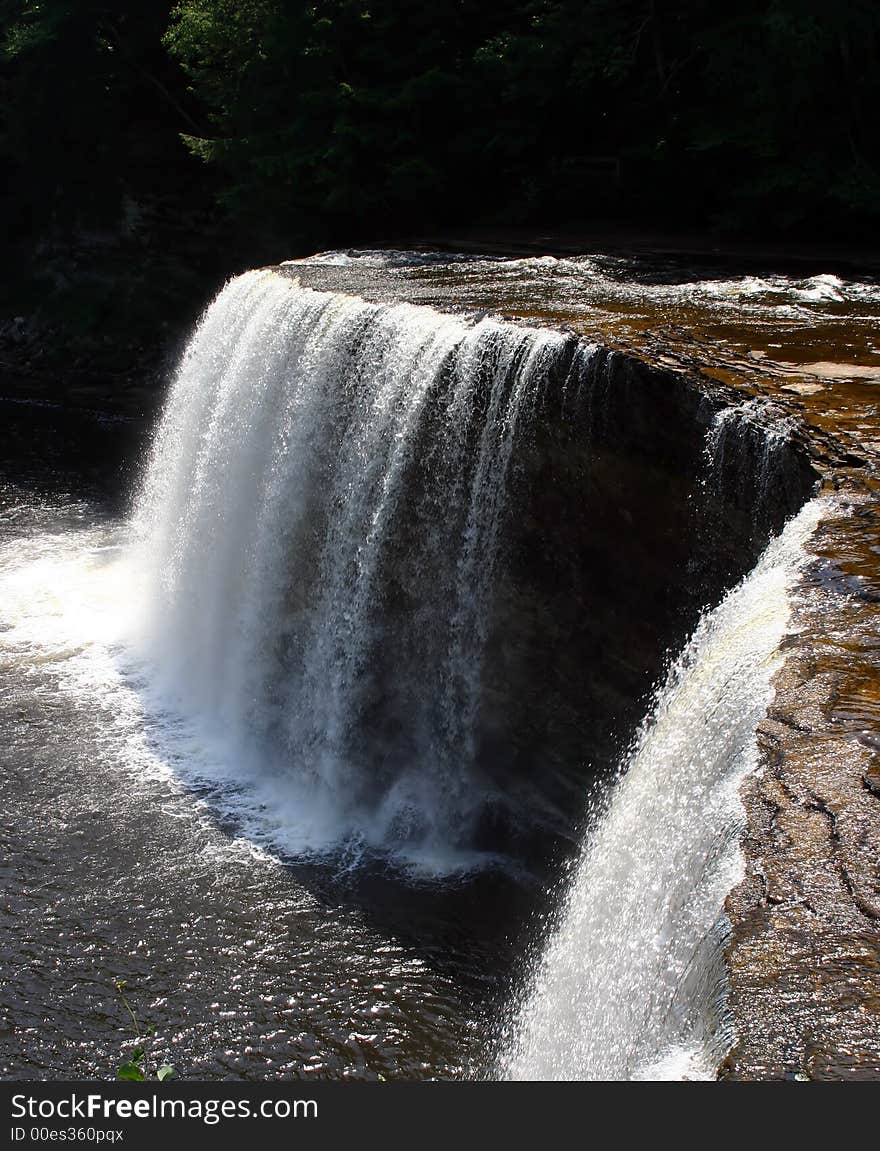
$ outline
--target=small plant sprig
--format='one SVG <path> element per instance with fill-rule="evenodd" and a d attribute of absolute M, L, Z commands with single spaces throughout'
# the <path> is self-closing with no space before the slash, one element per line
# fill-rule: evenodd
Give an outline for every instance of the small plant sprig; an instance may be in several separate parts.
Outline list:
<path fill-rule="evenodd" d="M 143 1034 L 138 1019 L 125 993 L 126 981 L 119 979 L 114 981 L 115 988 L 132 1022 L 137 1042 L 128 1060 L 120 1064 L 116 1072 L 117 1080 L 142 1082 L 149 1078 L 149 1069 L 145 1041 L 155 1030 L 151 1024 Z M 177 1077 L 177 1071 L 172 1064 L 162 1064 L 157 1068 L 156 1079 L 163 1082 Z"/>

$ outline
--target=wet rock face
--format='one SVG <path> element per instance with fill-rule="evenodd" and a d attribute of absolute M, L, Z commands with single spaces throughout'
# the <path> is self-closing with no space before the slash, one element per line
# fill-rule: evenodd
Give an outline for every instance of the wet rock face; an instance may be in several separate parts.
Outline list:
<path fill-rule="evenodd" d="M 751 392 L 718 382 L 696 368 L 603 343 L 590 354 L 573 333 L 544 383 L 529 419 L 518 424 L 508 481 L 508 504 L 500 557 L 493 573 L 487 651 L 481 667 L 475 770 L 503 800 L 487 811 L 476 845 L 539 860 L 578 843 L 588 781 L 615 767 L 643 717 L 652 691 L 706 608 L 714 605 L 753 565 L 769 538 L 810 495 L 818 478 L 803 443 L 787 436 L 787 409 L 774 410 L 754 400 Z M 422 282 L 344 260 L 275 268 L 315 290 L 352 292 L 375 303 L 403 300 L 461 312 L 462 283 Z M 510 322 L 535 327 L 531 315 L 503 308 Z M 728 420 L 718 413 L 737 408 Z"/>
<path fill-rule="evenodd" d="M 713 604 L 752 567 L 768 538 L 810 495 L 817 477 L 798 446 L 778 437 L 768 454 L 768 439 L 759 425 L 747 422 L 730 427 L 723 461 L 718 462 L 707 448 L 722 400 L 685 375 L 652 367 L 624 354 L 600 349 L 580 365 L 577 353 L 548 380 L 539 408 L 520 435 L 513 458 L 507 536 L 493 586 L 493 616 L 482 684 L 478 749 L 479 768 L 540 827 L 539 855 L 545 853 L 548 836 L 574 843 L 582 816 L 586 782 L 614 767 L 643 717 L 652 690 L 706 607 Z M 507 832 L 496 824 L 485 828 L 495 847 Z"/>
<path fill-rule="evenodd" d="M 880 508 L 864 489 L 822 524 L 811 546 L 815 556 L 796 598 L 786 661 L 776 681 L 776 699 L 758 732 L 763 768 L 748 781 L 743 796 L 749 820 L 745 837 L 746 875 L 727 901 L 733 932 L 728 954 L 730 1006 L 737 1039 L 721 1071 L 732 1079 L 876 1079 L 880 1074 L 880 799 L 873 786 L 880 757 L 872 731 L 880 706 L 880 655 L 876 643 L 876 587 L 868 574 L 880 534 Z"/>

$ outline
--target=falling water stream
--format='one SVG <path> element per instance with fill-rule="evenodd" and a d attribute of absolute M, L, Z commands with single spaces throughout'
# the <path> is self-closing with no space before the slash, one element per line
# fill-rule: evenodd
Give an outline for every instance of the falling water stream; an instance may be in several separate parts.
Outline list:
<path fill-rule="evenodd" d="M 112 982 L 124 976 L 156 1031 L 155 1050 L 193 1076 L 605 1078 L 712 1077 L 729 1040 L 724 1015 L 724 898 L 738 877 L 739 782 L 755 765 L 755 728 L 767 707 L 804 545 L 823 510 L 811 501 L 769 545 L 755 568 L 705 615 L 659 687 L 631 750 L 594 777 L 584 843 L 548 905 L 546 864 L 516 855 L 517 836 L 537 815 L 527 791 L 506 786 L 480 724 L 489 666 L 500 667 L 496 639 L 515 472 L 550 378 L 588 380 L 593 346 L 554 329 L 410 303 L 381 303 L 262 270 L 232 280 L 205 313 L 183 357 L 125 517 L 67 476 L 49 485 L 11 474 L 0 490 L 0 723 L 5 733 L 7 893 L 16 928 L 5 946 L 3 1072 L 12 1077 L 108 1074 L 126 1037 Z M 743 413 L 717 416 L 705 439 L 708 473 L 736 436 Z M 36 414 L 37 437 L 62 435 L 49 412 Z M 529 920 L 535 909 L 552 915 L 549 935 Z"/>
<path fill-rule="evenodd" d="M 804 555 L 803 547 L 822 515 L 819 500 L 807 505 L 768 548 L 753 571 L 700 624 L 687 647 L 672 668 L 604 810 L 598 810 L 558 918 L 514 1026 L 511 1044 L 502 1061 L 506 1075 L 515 1079 L 712 1078 L 729 1042 L 723 1012 L 724 900 L 742 873 L 738 842 L 743 813 L 738 794 L 740 783 L 756 762 L 755 730 L 772 697 L 771 679 L 781 660 L 778 650 L 789 619 L 788 593 Z"/>
<path fill-rule="evenodd" d="M 177 709 L 200 718 L 234 756 L 248 761 L 247 779 L 290 851 L 360 843 L 424 859 L 433 872 L 456 866 L 455 850 L 467 850 L 483 807 L 504 797 L 490 794 L 473 771 L 473 734 L 508 468 L 518 422 L 566 339 L 555 333 L 484 320 L 476 324 L 407 304 L 381 306 L 343 295 L 312 292 L 271 273 L 250 273 L 232 282 L 215 302 L 186 353 L 154 450 L 134 520 L 133 568 L 144 575 L 142 642 Z"/>

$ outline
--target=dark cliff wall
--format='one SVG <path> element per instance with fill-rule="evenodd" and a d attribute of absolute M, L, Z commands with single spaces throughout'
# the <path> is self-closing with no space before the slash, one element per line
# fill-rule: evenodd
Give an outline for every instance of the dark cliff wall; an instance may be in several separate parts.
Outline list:
<path fill-rule="evenodd" d="M 548 380 L 537 413 L 521 430 L 514 457 L 505 557 L 497 573 L 489 652 L 484 671 L 479 747 L 481 768 L 503 785 L 512 805 L 531 814 L 532 828 L 564 841 L 576 836 L 582 820 L 587 781 L 612 769 L 641 722 L 652 691 L 706 607 L 712 605 L 751 568 L 769 538 L 810 495 L 817 476 L 796 442 L 764 430 L 756 419 L 728 419 L 723 454 L 713 450 L 712 424 L 729 397 L 711 391 L 705 382 L 653 367 L 622 353 L 600 349 L 589 354 L 573 337 L 570 350 Z"/>

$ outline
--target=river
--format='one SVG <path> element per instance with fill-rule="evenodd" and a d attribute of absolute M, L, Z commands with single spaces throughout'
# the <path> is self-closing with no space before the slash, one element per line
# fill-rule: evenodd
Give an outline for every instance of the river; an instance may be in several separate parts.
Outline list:
<path fill-rule="evenodd" d="M 579 662 L 557 603 L 584 584 L 560 562 L 544 616 L 526 623 L 521 600 L 532 553 L 508 525 L 525 514 L 517 486 L 547 379 L 589 380 L 591 351 L 600 341 L 672 367 L 697 365 L 722 385 L 738 384 L 746 422 L 782 395 L 786 409 L 761 419 L 784 442 L 797 415 L 854 451 L 875 436 L 880 288 L 828 275 L 743 275 L 592 258 L 496 260 L 407 253 L 332 253 L 235 280 L 210 308 L 180 365 L 160 424 L 4 399 L 0 493 L 0 716 L 5 780 L 2 1073 L 8 1078 L 112 1077 L 134 1038 L 116 980 L 150 1035 L 150 1060 L 171 1062 L 188 1078 L 712 1077 L 728 1045 L 722 953 L 725 896 L 741 875 L 739 782 L 756 766 L 755 729 L 768 704 L 795 585 L 815 526 L 843 513 L 814 502 L 743 584 L 734 568 L 655 615 L 644 668 L 606 675 L 617 694 L 569 682 Z M 722 420 L 698 429 L 705 467 L 682 506 L 710 485 Z M 647 800 L 661 792 L 686 824 L 677 831 Z M 577 732 L 605 707 L 607 723 L 576 752 Z M 688 826 L 700 828 L 694 858 L 677 853 Z M 546 679 L 556 650 L 569 688 Z M 837 531 L 864 559 L 867 535 Z M 766 541 L 764 525 L 747 540 L 752 560 Z M 862 706 L 853 725 L 877 723 Z"/>

